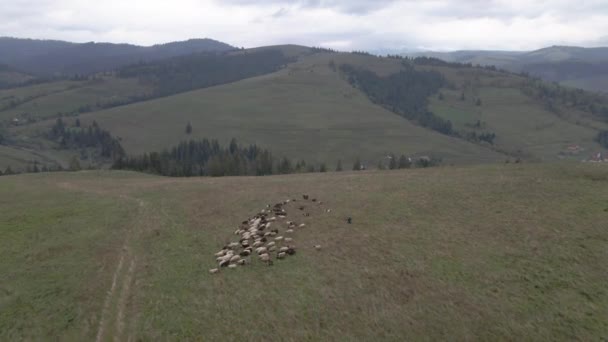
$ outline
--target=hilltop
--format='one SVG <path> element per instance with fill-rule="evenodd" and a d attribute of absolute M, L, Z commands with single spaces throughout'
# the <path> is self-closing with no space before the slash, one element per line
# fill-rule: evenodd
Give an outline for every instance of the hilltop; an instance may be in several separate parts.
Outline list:
<path fill-rule="evenodd" d="M 416 56 L 426 56 L 438 58 L 449 62 L 468 63 L 475 65 L 491 65 L 518 73 L 527 73 L 551 82 L 559 82 L 565 85 L 598 92 L 608 93 L 608 47 L 588 48 L 565 46 L 553 46 L 533 51 L 488 51 L 478 50 L 446 52 L 424 52 L 409 54 Z"/>
<path fill-rule="evenodd" d="M 280 157 L 305 161 L 318 167 L 323 163 L 333 169 L 339 160 L 350 166 L 357 157 L 368 167 L 374 168 L 392 154 L 436 158 L 446 164 L 472 164 L 521 159 L 531 161 L 582 160 L 603 150 L 598 137 L 608 126 L 608 100 L 602 96 L 538 81 L 532 78 L 487 67 L 476 67 L 424 58 L 412 59 L 378 57 L 363 53 L 345 53 L 291 45 L 210 53 L 193 54 L 123 66 L 112 72 L 48 82 L 0 91 L 0 118 L 4 126 L 5 157 L 0 156 L 1 168 L 7 167 L 8 159 L 41 163 L 41 158 L 14 157 L 25 151 L 34 151 L 45 160 L 67 167 L 75 154 L 83 165 L 107 165 L 108 161 L 96 160 L 90 148 L 72 149 L 62 148 L 59 140 L 49 139 L 49 132 L 59 116 L 68 127 L 98 125 L 118 140 L 128 155 L 138 155 L 170 149 L 186 139 L 217 139 L 225 145 L 233 138 L 246 145 L 256 144 Z"/>
<path fill-rule="evenodd" d="M 94 42 L 84 43 L 75 43 L 53 40 L 41 40 L 0 37 L 0 63 L 5 64 L 22 71 L 40 76 L 54 76 L 59 75 L 90 74 L 103 71 L 109 71 L 122 66 L 143 61 L 155 60 L 201 52 L 217 52 L 233 50 L 233 46 L 211 39 L 191 39 L 186 41 L 161 44 L 146 47 L 128 44 L 98 43 Z"/>

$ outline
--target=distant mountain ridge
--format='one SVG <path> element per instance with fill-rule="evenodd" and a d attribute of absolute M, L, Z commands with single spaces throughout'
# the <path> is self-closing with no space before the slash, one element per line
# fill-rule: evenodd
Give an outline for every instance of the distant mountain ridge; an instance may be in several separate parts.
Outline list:
<path fill-rule="evenodd" d="M 525 72 L 548 81 L 559 82 L 564 84 L 592 91 L 608 92 L 608 47 L 589 48 L 566 46 L 553 46 L 533 51 L 483 51 L 467 50 L 448 52 L 421 52 L 405 55 L 435 57 L 449 62 L 468 63 L 475 65 L 493 65 L 514 72 Z"/>
<path fill-rule="evenodd" d="M 41 76 L 87 74 L 115 69 L 122 66 L 143 61 L 149 61 L 202 52 L 223 52 L 236 49 L 225 43 L 210 39 L 193 39 L 150 46 L 140 46 L 128 44 L 98 43 L 76 43 L 54 40 L 41 40 L 0 37 L 0 63 L 30 74 Z"/>

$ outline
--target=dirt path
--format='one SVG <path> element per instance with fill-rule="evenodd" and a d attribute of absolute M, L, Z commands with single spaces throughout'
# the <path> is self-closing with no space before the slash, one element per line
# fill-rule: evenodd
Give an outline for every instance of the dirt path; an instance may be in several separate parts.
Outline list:
<path fill-rule="evenodd" d="M 71 191 L 80 191 L 103 196 L 115 197 L 124 201 L 133 201 L 138 205 L 130 226 L 125 235 L 116 266 L 115 265 L 110 288 L 106 293 L 102 309 L 98 317 L 100 317 L 95 340 L 99 342 L 109 340 L 118 341 L 133 340 L 135 322 L 137 315 L 131 314 L 129 309 L 135 291 L 138 260 L 133 243 L 144 232 L 149 229 L 154 229 L 158 224 L 158 219 L 159 212 L 152 210 L 144 200 L 127 193 L 114 193 L 101 189 L 70 182 L 63 182 L 56 184 L 62 188 Z"/>

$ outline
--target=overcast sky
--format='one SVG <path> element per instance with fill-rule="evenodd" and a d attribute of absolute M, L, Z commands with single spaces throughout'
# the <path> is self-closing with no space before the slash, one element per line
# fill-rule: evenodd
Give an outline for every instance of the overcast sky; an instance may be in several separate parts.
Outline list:
<path fill-rule="evenodd" d="M 125 42 L 146 45 L 171 41 L 208 37 L 239 46 L 249 47 L 287 43 L 329 47 L 341 50 L 414 49 L 448 50 L 471 49 L 529 50 L 554 45 L 608 46 L 608 0 L 431 0 L 427 1 L 401 0 L 104 0 L 0 0 L 0 36 L 59 39 L 80 42 L 94 41 Z"/>

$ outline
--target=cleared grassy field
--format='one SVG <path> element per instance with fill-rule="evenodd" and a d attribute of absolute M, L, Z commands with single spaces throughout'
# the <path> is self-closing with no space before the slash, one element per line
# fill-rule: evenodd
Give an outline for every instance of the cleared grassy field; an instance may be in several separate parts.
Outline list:
<path fill-rule="evenodd" d="M 4 94 L 0 93 L 0 98 L 5 98 L 5 101 L 12 99 L 24 99 L 28 96 L 32 96 L 33 98 L 13 108 L 0 111 L 0 120 L 9 120 L 16 118 L 21 120 L 30 119 L 38 120 L 57 116 L 60 113 L 67 114 L 75 111 L 84 106 L 96 106 L 128 99 L 131 96 L 143 95 L 151 92 L 153 88 L 142 84 L 135 79 L 123 79 L 111 77 L 107 77 L 98 80 L 82 82 L 66 81 L 56 85 L 52 83 L 45 85 L 39 85 L 16 90 L 8 91 Z"/>
<path fill-rule="evenodd" d="M 442 89 L 443 101 L 436 97 L 430 98 L 430 108 L 433 113 L 452 121 L 458 131 L 492 132 L 496 134 L 495 144 L 499 149 L 512 153 L 520 152 L 529 157 L 547 161 L 559 160 L 559 153 L 571 145 L 578 145 L 589 152 L 573 158 L 577 160 L 583 159 L 596 152 L 602 150 L 601 146 L 594 140 L 599 129 L 608 129 L 608 124 L 593 119 L 587 114 L 565 108 L 559 108 L 559 114 L 548 111 L 542 103 L 523 94 L 521 90 L 521 79 L 517 76 L 496 74 L 492 77 L 480 78 L 480 75 L 493 75 L 488 71 L 481 72 L 462 71 L 446 73 L 451 81 L 464 89 L 465 101 L 461 100 L 462 89 L 454 90 Z M 478 120 L 483 124 L 481 128 L 475 129 L 471 127 Z M 481 107 L 476 105 L 477 98 L 482 101 Z"/>
<path fill-rule="evenodd" d="M 377 60 L 371 57 L 327 54 L 313 56 L 276 73 L 221 86 L 199 90 L 159 99 L 82 115 L 80 120 L 85 123 L 95 120 L 103 127 L 122 139 L 122 144 L 129 153 L 141 153 L 164 149 L 190 138 L 217 138 L 226 143 L 233 137 L 246 144 L 253 143 L 269 148 L 277 155 L 314 162 L 327 162 L 332 168 L 339 158 L 348 164 L 360 156 L 366 164 L 374 165 L 388 153 L 430 155 L 443 158 L 447 163 L 502 161 L 503 156 L 493 151 L 416 126 L 398 116 L 371 103 L 365 96 L 341 79 L 340 75 L 328 67 L 329 60 L 343 56 L 348 59 L 342 62 L 364 63 L 366 59 Z M 49 122 L 22 129 L 20 135 L 37 135 L 35 127 L 47 129 Z M 398 70 L 399 62 L 382 64 L 386 71 Z M 192 122 L 193 133 L 189 136 L 184 133 L 187 122 Z"/>
<path fill-rule="evenodd" d="M 90 172 L 0 177 L 0 260 L 0 340 L 32 339 L 167 340 L 442 340 L 600 340 L 608 336 L 608 292 L 608 232 L 602 223 L 608 218 L 608 171 L 605 165 L 507 165 L 382 172 L 313 174 L 265 177 L 172 179 L 118 172 Z M 230 239 L 238 223 L 273 202 L 300 197 L 304 192 L 323 201 L 322 205 L 306 203 L 307 218 L 298 210 L 288 209 L 288 218 L 308 225 L 295 233 L 296 255 L 269 267 L 257 263 L 213 276 L 206 271 L 215 265 L 213 254 Z M 322 244 L 322 251 L 314 251 L 313 244 Z M 353 217 L 353 225 L 344 223 L 347 216 Z"/>

